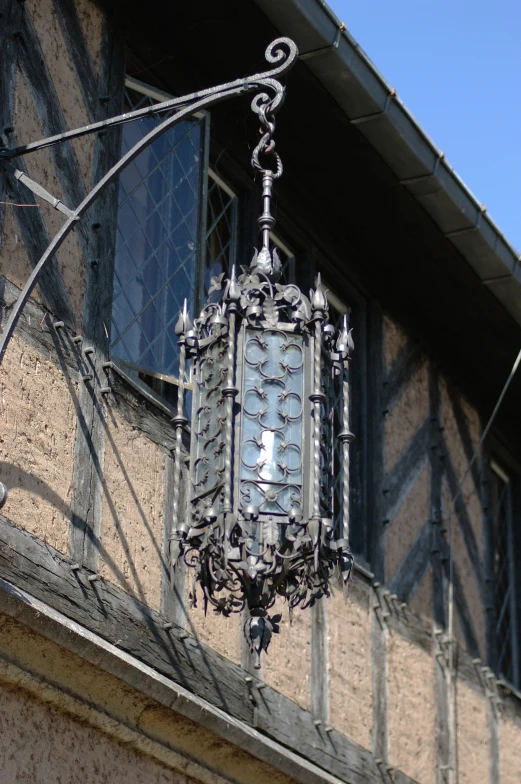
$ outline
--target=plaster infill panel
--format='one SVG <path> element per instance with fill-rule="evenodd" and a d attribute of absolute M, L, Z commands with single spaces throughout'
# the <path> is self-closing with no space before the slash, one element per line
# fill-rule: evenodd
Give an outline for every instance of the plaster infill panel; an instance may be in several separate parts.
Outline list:
<path fill-rule="evenodd" d="M 421 615 L 426 618 L 432 618 L 432 601 L 433 589 L 432 570 L 430 567 L 423 577 L 417 589 L 409 603 L 409 608 L 414 612 Z"/>
<path fill-rule="evenodd" d="M 32 269 L 24 247 L 21 231 L 16 221 L 22 217 L 17 211 L 24 210 L 38 210 L 41 214 L 51 240 L 65 222 L 65 216 L 43 200 L 36 198 L 37 206 L 7 207 L 7 218 L 11 214 L 4 227 L 0 271 L 19 288 L 23 288 Z M 83 255 L 80 250 L 76 236 L 71 232 L 55 255 L 78 325 L 81 324 L 85 275 Z M 23 144 L 43 138 L 43 134 L 28 83 L 22 73 L 18 71 L 16 77 L 13 122 L 18 144 Z M 28 176 L 57 198 L 72 208 L 78 205 L 67 204 L 50 151 L 41 150 L 25 156 L 24 163 L 27 168 Z M 36 288 L 32 295 L 39 301 L 43 301 Z M 41 247 L 41 251 L 45 250 L 46 242 Z"/>
<path fill-rule="evenodd" d="M 273 635 L 268 653 L 262 655 L 262 675 L 267 684 L 298 704 L 305 710 L 310 711 L 311 636 L 311 610 L 294 609 L 292 623 L 289 618 L 288 605 L 282 600 L 278 598 L 269 615 L 281 614 L 280 633 Z"/>
<path fill-rule="evenodd" d="M 335 591 L 327 602 L 328 624 L 328 667 L 329 689 L 329 715 L 331 725 L 340 732 L 350 737 L 365 748 L 371 749 L 372 705 L 372 689 L 370 623 L 368 599 L 351 589 L 346 604 L 341 591 Z"/>
<path fill-rule="evenodd" d="M 484 657 L 485 645 L 485 612 L 475 572 L 475 565 L 471 560 L 457 516 L 453 510 L 451 517 L 451 521 L 449 525 L 450 505 L 451 497 L 444 479 L 443 486 L 443 527 L 449 530 L 450 525 L 452 526 L 453 560 L 459 578 L 473 628 L 480 650 L 480 655 Z M 461 627 L 458 627 L 461 635 L 459 642 L 466 649 L 466 641 L 462 633 Z"/>
<path fill-rule="evenodd" d="M 479 417 L 476 411 L 463 398 L 454 395 L 452 400 L 446 383 L 442 381 L 440 387 L 441 395 L 443 435 L 448 453 L 458 484 L 467 472 L 470 456 L 478 445 L 481 433 Z M 483 556 L 483 514 L 479 494 L 479 490 L 476 486 L 471 472 L 465 479 L 461 493 L 480 555 Z M 466 453 L 460 428 L 462 427 L 468 441 Z M 458 410 L 460 421 L 460 427 L 456 418 L 454 404 Z M 482 455 L 478 455 L 477 470 L 478 474 Z"/>
<path fill-rule="evenodd" d="M 388 638 L 387 658 L 388 678 L 388 732 L 389 760 L 391 765 L 401 770 L 420 784 L 436 784 L 436 751 L 435 730 L 436 714 L 434 686 L 434 665 L 432 656 L 403 638 L 399 633 L 390 631 Z"/>
<path fill-rule="evenodd" d="M 160 610 L 161 579 L 164 562 L 162 553 L 163 521 L 164 452 L 159 447 L 139 431 L 135 429 L 109 408 L 106 412 L 106 430 L 103 492 L 100 539 L 100 574 L 154 609 Z"/>
<path fill-rule="evenodd" d="M 96 72 L 99 68 L 100 52 L 103 30 L 103 26 L 104 16 L 100 9 L 90 0 L 75 0 L 75 5 L 85 38 L 93 63 Z"/>
<path fill-rule="evenodd" d="M 521 724 L 508 717 L 500 718 L 499 725 L 500 770 L 501 784 L 521 784 Z"/>
<path fill-rule="evenodd" d="M 489 756 L 488 713 L 487 704 L 484 695 L 479 694 L 459 679 L 456 685 L 457 692 L 456 699 L 456 713 L 458 760 L 458 784 L 489 784 Z"/>
<path fill-rule="evenodd" d="M 383 320 L 384 328 L 384 356 L 385 368 L 388 370 L 396 359 L 401 351 L 405 346 L 407 342 L 407 334 L 395 323 L 389 317 L 385 316 Z"/>
<path fill-rule="evenodd" d="M 181 774 L 168 769 L 97 731 L 31 698 L 24 691 L 6 687 L 0 683 L 0 768 L 3 781 L 10 784 L 47 784 L 58 781 L 62 784 L 76 784 L 80 781 L 84 784 L 188 784 L 190 780 Z"/>
<path fill-rule="evenodd" d="M 65 43 L 52 0 L 26 0 L 26 8 L 32 19 L 58 99 L 68 130 L 88 125 L 90 120 L 81 89 L 71 59 L 69 51 Z M 86 186 L 90 185 L 94 145 L 96 136 L 92 134 L 83 138 L 72 141 L 81 175 Z"/>
<path fill-rule="evenodd" d="M 402 562 L 423 526 L 429 515 L 430 505 L 430 467 L 427 463 L 421 473 L 388 526 L 388 534 L 386 538 L 386 580 L 390 580 Z"/>
<path fill-rule="evenodd" d="M 213 611 L 213 606 L 209 603 L 205 614 L 203 598 L 201 588 L 196 585 L 197 607 L 190 607 L 190 594 L 193 589 L 192 583 L 193 575 L 193 569 L 187 569 L 185 596 L 186 630 L 202 643 L 212 648 L 221 655 L 237 664 L 241 663 L 243 625 L 243 618 L 241 613 L 234 613 L 227 617 Z"/>
<path fill-rule="evenodd" d="M 0 478 L 8 488 L 8 497 L 2 512 L 6 517 L 64 553 L 68 552 L 70 505 L 72 482 L 74 441 L 76 424 L 75 409 L 77 385 L 65 376 L 62 369 L 30 348 L 14 336 L 10 343 L 0 370 Z"/>
<path fill-rule="evenodd" d="M 384 428 L 385 438 L 385 466 L 386 474 L 390 472 L 415 434 L 427 417 L 429 412 L 428 369 L 426 362 L 409 381 L 402 394 L 392 409 L 386 416 Z"/>

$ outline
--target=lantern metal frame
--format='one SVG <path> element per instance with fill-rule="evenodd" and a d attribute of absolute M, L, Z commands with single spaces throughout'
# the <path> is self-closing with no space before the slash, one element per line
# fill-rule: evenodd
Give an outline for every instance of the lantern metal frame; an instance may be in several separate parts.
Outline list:
<path fill-rule="evenodd" d="M 264 56 L 273 69 L 121 115 L 13 149 L 0 145 L 0 167 L 67 218 L 34 268 L 10 314 L 0 340 L 0 364 L 24 308 L 40 276 L 72 230 L 107 187 L 153 141 L 181 121 L 224 100 L 255 92 L 251 107 L 260 119 L 262 136 L 251 157 L 254 168 L 262 173 L 263 212 L 258 220 L 263 242 L 249 266 L 214 279 L 209 294 L 221 293 L 220 300 L 209 300 L 192 326 L 185 306 L 176 328 L 180 349 L 178 402 L 175 426 L 173 523 L 170 546 L 172 568 L 181 556 L 194 570 L 194 584 L 201 584 L 205 603 L 224 615 L 249 609 L 244 631 L 259 668 L 261 651 L 267 649 L 272 633 L 278 631 L 279 614 L 269 615 L 278 595 L 286 598 L 290 608 L 310 606 L 329 591 L 329 583 L 336 575 L 346 587 L 353 563 L 349 542 L 349 395 L 348 364 L 353 345 L 345 320 L 338 334 L 329 322 L 327 298 L 319 278 L 308 299 L 295 284 L 279 285 L 280 262 L 276 248 L 270 248 L 270 232 L 275 222 L 271 209 L 273 183 L 283 172 L 273 138 L 276 113 L 285 99 L 285 86 L 276 78 L 290 71 L 298 57 L 297 47 L 290 38 L 278 38 L 268 46 Z M 11 162 L 14 158 L 144 117 L 167 112 L 169 116 L 138 142 L 104 175 L 75 209 L 69 208 Z M 194 392 L 190 455 L 191 488 L 184 503 L 180 469 L 187 458 L 182 441 L 188 422 L 184 412 L 187 360 L 191 363 Z M 262 456 L 251 465 L 243 460 L 245 415 L 258 422 L 257 442 L 264 451 L 271 438 L 271 468 L 279 473 L 277 481 L 268 481 Z M 211 441 L 214 454 L 210 465 L 206 421 L 201 426 L 201 413 L 211 415 L 213 403 L 207 396 L 217 377 L 215 412 L 220 411 L 213 421 L 219 432 Z M 342 470 L 343 487 L 340 529 L 334 525 L 331 473 Z M 246 394 L 280 405 L 269 413 L 271 424 L 261 421 L 265 414 L 249 413 L 243 402 Z M 330 403 L 335 384 L 341 389 L 343 429 L 336 437 L 332 432 Z M 332 436 L 342 442 L 343 466 L 333 466 Z M 273 343 L 276 348 L 256 361 L 248 361 L 249 340 L 258 352 Z M 263 378 L 262 369 L 271 361 L 285 378 Z M 206 472 L 214 483 L 200 493 L 195 488 Z M 288 351 L 302 354 L 302 362 L 287 362 Z M 291 437 L 298 440 L 286 442 L 284 429 L 291 420 Z M 276 449 L 281 460 L 274 459 L 273 444 L 282 438 Z M 5 488 L 0 484 L 0 505 L 5 499 Z M 283 453 L 293 452 L 293 464 Z M 305 456 L 295 466 L 296 453 Z M 242 491 L 249 480 L 250 494 Z M 269 395 L 263 384 L 273 385 Z"/>
<path fill-rule="evenodd" d="M 286 599 L 291 609 L 310 606 L 329 592 L 330 581 L 336 576 L 346 585 L 354 562 L 349 547 L 349 403 L 348 362 L 354 344 L 345 319 L 338 333 L 329 322 L 327 298 L 319 277 L 308 299 L 295 284 L 279 284 L 281 266 L 276 247 L 271 248 L 270 233 L 275 223 L 271 210 L 273 183 L 284 171 L 274 143 L 275 113 L 281 105 L 255 97 L 251 106 L 261 121 L 261 139 L 252 154 L 252 166 L 262 173 L 263 211 L 258 220 L 263 245 L 249 265 L 212 279 L 209 299 L 192 325 L 185 305 L 176 327 L 180 349 L 180 381 L 176 424 L 174 526 L 169 545 L 173 570 L 181 557 L 194 570 L 191 605 L 197 604 L 197 583 L 202 589 L 205 612 L 209 605 L 224 616 L 248 610 L 244 631 L 256 668 L 260 668 L 260 653 L 267 649 L 273 632 L 279 631 L 280 614 L 268 615 L 278 596 Z M 184 510 L 181 505 L 182 434 L 189 422 L 184 413 L 184 381 L 187 359 L 191 359 L 192 400 L 189 489 Z M 342 432 L 337 435 L 343 446 L 343 466 L 331 465 L 334 454 L 330 404 L 337 384 L 342 402 Z M 335 530 L 334 495 L 330 476 L 337 469 L 343 472 L 341 530 Z M 221 292 L 220 299 L 211 298 L 214 292 Z"/>

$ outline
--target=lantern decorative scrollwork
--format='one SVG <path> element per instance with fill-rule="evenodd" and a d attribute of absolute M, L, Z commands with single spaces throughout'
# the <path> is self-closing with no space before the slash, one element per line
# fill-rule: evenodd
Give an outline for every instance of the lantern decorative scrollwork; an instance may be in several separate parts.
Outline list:
<path fill-rule="evenodd" d="M 192 604 L 196 602 L 198 583 L 202 591 L 204 604 L 225 615 L 249 609 L 244 631 L 258 668 L 262 649 L 266 650 L 281 617 L 269 614 L 278 596 L 286 598 L 290 609 L 310 606 L 329 592 L 330 581 L 336 577 L 346 585 L 354 562 L 349 547 L 349 400 L 348 361 L 354 345 L 345 320 L 338 333 L 328 320 L 328 300 L 319 278 L 308 298 L 296 285 L 279 283 L 281 265 L 275 248 L 270 247 L 270 232 L 275 222 L 271 212 L 272 184 L 283 172 L 273 139 L 275 110 L 281 105 L 264 93 L 253 98 L 252 109 L 260 117 L 262 138 L 252 154 L 252 165 L 263 174 L 263 211 L 258 220 L 263 243 L 248 266 L 213 278 L 208 301 L 193 324 L 184 308 L 176 327 L 181 352 L 178 409 L 174 422 L 179 430 L 174 467 L 179 481 L 182 458 L 181 433 L 187 422 L 183 412 L 185 363 L 190 358 L 193 389 L 190 454 L 190 486 L 185 507 L 181 508 L 178 480 L 170 548 L 172 566 L 181 558 L 193 569 Z M 343 465 L 331 468 L 331 400 L 343 400 L 342 431 L 335 436 L 342 442 Z M 333 508 L 332 470 L 342 471 L 343 489 L 340 511 Z M 273 162 L 273 168 L 262 166 L 261 160 Z"/>

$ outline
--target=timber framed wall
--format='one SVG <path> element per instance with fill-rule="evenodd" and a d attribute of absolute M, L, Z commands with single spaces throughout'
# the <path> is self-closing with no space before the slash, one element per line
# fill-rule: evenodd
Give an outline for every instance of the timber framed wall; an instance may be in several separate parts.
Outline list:
<path fill-rule="evenodd" d="M 165 555 L 168 540 L 174 436 L 170 408 L 145 395 L 107 361 L 115 227 L 114 190 L 108 192 L 54 262 L 24 314 L 0 372 L 2 395 L 1 477 L 10 490 L 0 523 L 1 616 L 4 630 L 15 613 L 38 634 L 81 655 L 78 639 L 57 632 L 58 622 L 32 616 L 30 596 L 152 669 L 256 733 L 255 759 L 263 756 L 261 738 L 279 743 L 304 762 L 301 767 L 279 769 L 305 781 L 305 761 L 313 766 L 314 781 L 447 783 L 451 744 L 457 743 L 458 782 L 517 783 L 521 766 L 521 703 L 514 691 L 497 680 L 482 662 L 487 662 L 486 479 L 487 454 L 469 477 L 453 514 L 457 653 L 456 724 L 450 722 L 446 651 L 439 633 L 447 625 L 448 508 L 481 432 L 478 414 L 438 368 L 425 346 L 420 347 L 368 297 L 360 296 L 360 323 L 367 335 L 365 376 L 368 431 L 364 435 L 366 495 L 359 505 L 370 527 L 371 564 L 357 570 L 347 606 L 338 592 L 309 613 L 296 613 L 291 628 L 285 612 L 279 638 L 274 640 L 260 677 L 253 680 L 242 640 L 241 618 L 224 619 L 185 609 L 188 583 L 183 574 L 171 592 Z M 88 0 L 3 0 L 1 109 L 3 132 L 11 146 L 117 113 L 121 104 L 125 66 L 123 38 L 116 19 Z M 2 200 L 32 207 L 0 206 L 2 296 L 4 318 L 57 223 L 51 207 L 36 204 L 27 190 L 2 175 Z M 27 157 L 27 173 L 70 206 L 74 205 L 120 154 L 117 130 Z M 309 269 L 322 265 L 328 275 L 335 266 L 335 253 L 320 254 L 315 246 Z M 219 773 L 225 778 L 240 775 L 225 766 Z M 174 770 L 180 764 L 169 759 L 160 763 Z M 5 664 L 11 654 L 4 644 L 1 656 Z M 281 199 L 281 213 L 292 207 Z"/>

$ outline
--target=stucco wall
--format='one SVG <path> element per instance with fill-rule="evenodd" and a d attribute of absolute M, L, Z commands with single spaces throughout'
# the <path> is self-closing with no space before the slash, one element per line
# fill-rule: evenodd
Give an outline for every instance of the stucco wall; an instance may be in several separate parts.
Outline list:
<path fill-rule="evenodd" d="M 481 490 L 479 474 L 482 455 L 478 456 L 475 471 L 466 478 L 462 490 L 466 519 L 461 518 L 452 507 L 453 495 L 468 467 L 470 458 L 480 439 L 481 430 L 478 412 L 455 389 L 436 366 L 428 362 L 404 331 L 389 318 L 384 317 L 383 363 L 387 376 L 382 393 L 384 398 L 390 381 L 400 375 L 405 381 L 386 408 L 384 426 L 384 452 L 385 482 L 390 480 L 396 467 L 422 426 L 430 425 L 422 445 L 419 441 L 414 464 L 405 467 L 399 479 L 398 501 L 387 511 L 388 525 L 386 532 L 385 573 L 387 582 L 391 581 L 424 525 L 438 512 L 430 506 L 433 487 L 433 465 L 437 460 L 441 477 L 441 527 L 447 543 L 452 539 L 454 563 L 481 656 L 485 657 L 485 617 L 479 581 L 483 568 L 484 522 L 480 496 Z M 430 568 L 408 598 L 413 609 L 428 616 L 432 613 L 432 574 Z M 462 633 L 460 618 L 455 618 L 455 631 L 459 641 L 465 648 L 466 640 Z M 432 406 L 437 397 L 439 401 L 438 418 Z"/>
<path fill-rule="evenodd" d="M 390 580 L 407 554 L 416 537 L 429 515 L 430 503 L 430 468 L 427 463 L 423 468 L 388 525 L 387 534 L 386 563 L 386 577 Z"/>
<path fill-rule="evenodd" d="M 77 387 L 56 364 L 43 357 L 14 336 L 9 346 L 0 370 L 0 478 L 8 488 L 8 499 L 2 511 L 8 518 L 63 552 L 68 552 L 69 521 L 74 441 L 76 425 L 75 406 Z"/>
<path fill-rule="evenodd" d="M 434 784 L 436 777 L 434 666 L 432 656 L 406 640 L 398 633 L 390 631 L 387 638 L 388 674 L 388 734 L 389 760 L 391 765 L 398 768 L 415 780 L 423 784 Z"/>
<path fill-rule="evenodd" d="M 385 470 L 387 474 L 392 469 L 416 432 L 428 415 L 429 409 L 428 382 L 428 369 L 425 362 L 421 367 L 412 377 L 391 410 L 386 414 L 385 423 Z"/>
<path fill-rule="evenodd" d="M 459 680 L 456 687 L 457 762 L 458 768 L 459 784 L 490 784 L 489 773 L 488 722 L 488 710 L 485 696 Z"/>
<path fill-rule="evenodd" d="M 329 648 L 328 655 L 329 712 L 330 724 L 336 729 L 352 738 L 366 748 L 371 748 L 372 707 L 371 638 L 370 608 L 367 594 L 357 588 L 356 579 L 350 589 L 347 604 L 341 591 L 335 591 L 327 603 Z"/>
<path fill-rule="evenodd" d="M 186 628 L 188 632 L 196 637 L 202 643 L 210 646 L 219 653 L 237 664 L 241 663 L 243 627 L 243 615 L 239 613 L 225 617 L 214 612 L 212 605 L 208 604 L 207 611 L 205 615 L 203 596 L 199 585 L 196 590 L 197 606 L 190 608 L 190 599 L 189 595 L 192 591 L 193 572 L 189 569 L 185 583 L 185 596 Z"/>
<path fill-rule="evenodd" d="M 163 518 L 164 452 L 148 438 L 130 425 L 108 406 L 106 412 L 106 433 L 100 541 L 100 573 L 103 577 L 116 583 L 155 609 L 160 608 L 161 573 L 164 561 L 162 556 Z"/>
<path fill-rule="evenodd" d="M 407 343 L 407 334 L 393 320 L 386 316 L 383 318 L 384 336 L 384 365 L 387 371 L 389 369 Z"/>
<path fill-rule="evenodd" d="M 34 26 L 67 128 L 71 129 L 88 124 L 90 120 L 80 87 L 52 0 L 26 0 L 24 10 Z M 40 198 L 36 198 L 37 206 L 6 206 L 2 235 L 0 262 L 0 272 L 21 289 L 30 274 L 31 268 L 16 219 L 16 213 L 22 210 L 37 210 L 41 213 L 50 238 L 54 236 L 65 220 L 64 216 Z M 19 68 L 15 75 L 14 94 L 14 109 L 12 121 L 15 137 L 10 137 L 10 143 L 23 144 L 41 139 L 47 135 L 40 119 L 48 108 L 38 104 L 38 97 Z M 81 325 L 86 261 L 74 232 L 68 237 L 55 256 L 65 284 L 78 325 Z M 43 150 L 26 156 L 24 162 L 30 177 L 70 208 L 78 206 L 69 203 L 64 194 L 64 183 L 61 170 L 57 169 L 50 150 Z M 98 67 L 103 19 L 101 10 L 89 0 L 79 0 L 76 4 L 80 22 L 95 71 Z M 88 136 L 71 142 L 78 169 L 78 176 L 88 191 L 92 185 L 92 171 L 95 136 Z M 42 301 L 37 287 L 31 296 Z M 16 204 L 25 203 L 21 198 Z"/>
<path fill-rule="evenodd" d="M 281 613 L 282 617 L 280 624 L 280 633 L 272 638 L 268 654 L 263 656 L 262 667 L 262 672 L 265 682 L 297 703 L 306 710 L 310 709 L 311 636 L 311 611 L 298 608 L 294 611 L 291 624 L 287 604 L 281 600 L 277 600 L 271 614 Z"/>
<path fill-rule="evenodd" d="M 500 763 L 501 780 L 501 784 L 521 784 L 521 718 L 515 719 L 511 716 L 505 715 L 500 718 L 499 727 Z"/>
<path fill-rule="evenodd" d="M 76 784 L 80 781 L 84 784 L 186 784 L 193 781 L 118 743 L 99 732 L 33 699 L 21 690 L 12 689 L 0 684 L 0 775 L 5 784 Z"/>

